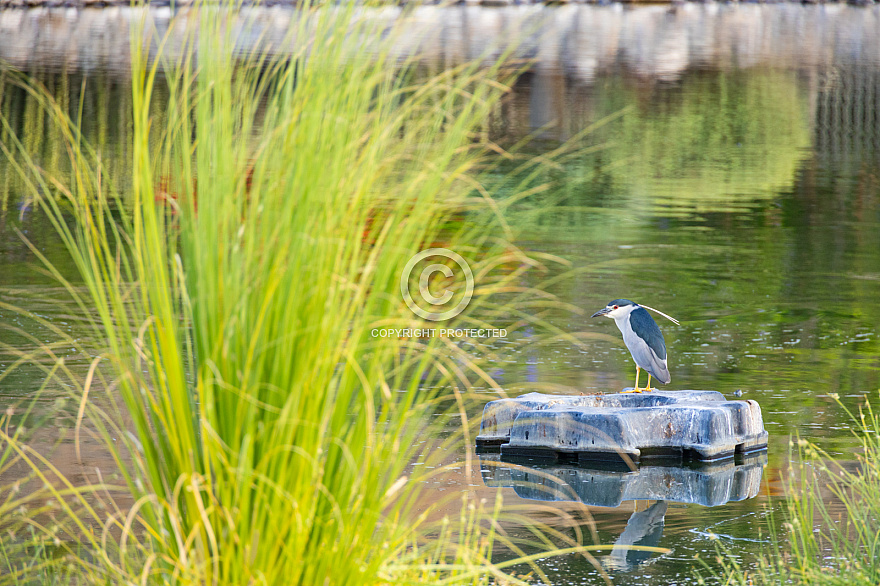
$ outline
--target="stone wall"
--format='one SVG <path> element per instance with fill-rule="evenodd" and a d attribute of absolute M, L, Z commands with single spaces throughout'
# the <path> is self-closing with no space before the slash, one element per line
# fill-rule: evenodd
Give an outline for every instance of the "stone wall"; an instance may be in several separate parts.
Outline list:
<path fill-rule="evenodd" d="M 554 70 L 587 84 L 605 67 L 625 66 L 637 75 L 661 79 L 674 79 L 690 67 L 768 66 L 794 68 L 825 68 L 846 60 L 880 66 L 880 8 L 843 5 L 696 4 L 632 6 L 562 5 L 558 6 L 522 5 L 490 8 L 482 6 L 419 6 L 404 16 L 401 8 L 370 9 L 365 15 L 385 25 L 401 17 L 412 20 L 398 44 L 400 56 L 418 53 L 441 66 L 472 59 L 491 58 L 513 38 L 523 39 L 517 54 L 534 60 L 537 70 Z M 172 28 L 169 51 L 179 51 L 189 27 L 197 26 L 189 9 L 112 7 L 103 9 L 43 8 L 0 10 L 0 59 L 22 70 L 49 69 L 86 72 L 96 70 L 126 75 L 128 70 L 131 26 L 146 15 L 161 35 Z M 280 5 L 244 8 L 232 22 L 239 30 L 239 48 L 247 52 L 261 42 L 273 52 L 284 53 L 289 44 L 283 42 L 297 11 Z"/>

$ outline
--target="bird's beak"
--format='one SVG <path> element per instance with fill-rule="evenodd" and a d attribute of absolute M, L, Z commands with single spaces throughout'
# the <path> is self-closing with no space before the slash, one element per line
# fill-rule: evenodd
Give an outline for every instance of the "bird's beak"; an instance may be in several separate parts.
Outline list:
<path fill-rule="evenodd" d="M 594 317 L 601 316 L 605 315 L 611 311 L 612 310 L 607 307 L 604 308 L 594 313 L 591 317 Z"/>

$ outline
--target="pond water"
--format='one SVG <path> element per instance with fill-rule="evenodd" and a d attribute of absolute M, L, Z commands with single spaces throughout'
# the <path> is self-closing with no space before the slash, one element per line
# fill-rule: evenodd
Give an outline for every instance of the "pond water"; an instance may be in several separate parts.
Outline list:
<path fill-rule="evenodd" d="M 855 443 L 848 418 L 831 397 L 835 393 L 852 410 L 880 389 L 880 40 L 876 37 L 879 9 L 842 6 L 658 6 L 630 8 L 613 5 L 530 9 L 446 9 L 435 14 L 445 31 L 437 53 L 467 56 L 480 32 L 474 23 L 493 23 L 495 35 L 516 18 L 539 15 L 553 34 L 528 46 L 536 64 L 522 77 L 492 123 L 500 143 L 534 133 L 533 150 L 552 149 L 599 120 L 608 121 L 580 139 L 584 148 L 540 179 L 551 184 L 540 205 L 515 211 L 521 246 L 570 259 L 575 271 L 552 291 L 581 312 L 557 311 L 549 319 L 588 344 L 554 343 L 535 348 L 493 373 L 513 393 L 531 390 L 577 393 L 615 390 L 632 384 L 632 362 L 611 321 L 588 318 L 611 299 L 627 296 L 678 317 L 681 326 L 661 322 L 669 349 L 670 389 L 710 389 L 759 401 L 771 436 L 767 458 L 756 464 L 759 476 L 755 490 L 727 503 L 627 501 L 616 507 L 590 507 L 602 543 L 630 540 L 670 549 L 662 556 L 608 554 L 605 566 L 618 584 L 691 584 L 695 555 L 714 557 L 716 535 L 732 552 L 746 557 L 760 551 L 768 511 L 777 506 L 793 433 L 813 439 L 841 460 L 851 459 Z M 129 101 L 124 70 L 113 50 L 61 59 L 46 47 L 39 63 L 25 50 L 46 16 L 19 12 L 20 27 L 4 29 L 0 52 L 6 59 L 28 53 L 22 65 L 75 105 L 85 76 L 84 129 L 112 165 L 124 166 Z M 37 259 L 20 241 L 18 229 L 52 260 L 62 258 L 61 245 L 46 221 L 22 205 L 5 167 L 0 178 L 0 294 L 3 302 L 26 307 L 68 330 L 83 319 L 51 301 L 50 279 L 33 270 Z M 488 499 L 501 484 L 506 507 L 524 506 L 534 519 L 549 522 L 553 515 L 498 467 L 475 460 L 469 470 L 436 488 L 450 491 L 467 484 Z M 24 130 L 47 166 L 58 160 L 57 144 L 27 97 L 6 84 L 0 90 L 1 113 Z M 600 584 L 599 572 L 582 557 L 572 556 L 541 562 L 555 584 Z M 0 381 L 0 402 L 26 396 L 40 386 L 38 371 L 23 369 Z M 7 327 L 0 330 L 0 373 L 35 342 Z M 47 342 L 52 334 L 0 307 L 0 321 Z M 580 507 L 560 500 L 555 507 L 577 517 Z M 119 17 L 119 10 L 102 13 L 107 22 Z M 550 471 L 568 480 L 576 471 Z M 63 29 L 76 34 L 76 22 Z M 0 11 L 0 25 L 11 17 Z"/>

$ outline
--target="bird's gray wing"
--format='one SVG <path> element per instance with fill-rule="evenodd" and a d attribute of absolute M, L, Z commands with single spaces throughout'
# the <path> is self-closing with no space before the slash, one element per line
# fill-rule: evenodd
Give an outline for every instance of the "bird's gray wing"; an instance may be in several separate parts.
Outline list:
<path fill-rule="evenodd" d="M 630 324 L 634 332 L 652 349 L 659 359 L 666 360 L 666 348 L 663 334 L 654 320 L 645 308 L 639 307 L 630 313 Z"/>
<path fill-rule="evenodd" d="M 667 356 L 665 343 L 662 333 L 656 323 L 644 308 L 639 307 L 630 313 L 630 325 L 634 333 L 643 343 L 627 343 L 637 365 L 645 369 L 662 384 L 668 384 L 671 379 L 667 366 Z"/>

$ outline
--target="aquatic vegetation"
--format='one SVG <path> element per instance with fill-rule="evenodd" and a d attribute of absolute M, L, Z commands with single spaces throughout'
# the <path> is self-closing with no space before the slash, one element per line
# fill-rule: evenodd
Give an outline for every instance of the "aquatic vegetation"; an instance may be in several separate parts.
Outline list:
<path fill-rule="evenodd" d="M 416 61 L 398 61 L 390 51 L 404 21 L 389 30 L 358 20 L 354 5 L 305 11 L 292 36 L 292 58 L 239 57 L 221 10 L 198 9 L 198 39 L 186 28 L 180 60 L 162 59 L 162 48 L 175 31 L 133 47 L 131 176 L 119 177 L 83 139 L 68 110 L 35 85 L 20 82 L 35 102 L 51 113 L 71 158 L 68 177 L 47 172 L 4 119 L 4 152 L 61 237 L 84 285 L 76 288 L 51 263 L 47 264 L 106 347 L 77 349 L 93 358 L 85 378 L 61 366 L 46 377 L 67 377 L 77 399 L 76 452 L 84 429 L 101 439 L 121 474 L 79 488 L 43 455 L 5 436 L 57 499 L 50 539 L 59 551 L 56 575 L 82 582 L 356 584 L 442 579 L 450 583 L 517 580 L 504 569 L 532 559 L 492 563 L 496 543 L 521 552 L 494 524 L 499 510 L 483 511 L 480 503 L 462 502 L 460 519 L 451 520 L 437 511 L 450 498 L 424 494 L 423 479 L 442 472 L 426 428 L 442 402 L 462 413 L 473 381 L 494 388 L 478 361 L 499 351 L 488 342 L 472 341 L 474 353 L 441 338 L 376 337 L 375 327 L 419 328 L 424 326 L 399 300 L 400 275 L 407 259 L 437 241 L 470 253 L 480 285 L 470 310 L 452 324 L 482 327 L 504 317 L 527 325 L 533 289 L 518 284 L 521 275 L 541 263 L 476 226 L 454 220 L 467 209 L 493 209 L 493 198 L 473 178 L 484 156 L 483 122 L 506 88 L 505 54 L 492 66 L 465 64 L 426 79 L 415 79 Z M 359 55 L 358 37 L 387 38 L 371 54 Z M 33 574 L 11 562 L 11 580 L 27 580 Z M 471 433 L 466 418 L 449 442 Z M 569 541 L 569 553 L 600 547 Z M 25 518 L 45 539 L 48 528 Z M 158 112 L 154 97 L 167 91 Z"/>
<path fill-rule="evenodd" d="M 786 478 L 786 494 L 781 519 L 771 515 L 766 529 L 771 545 L 754 565 L 724 554 L 723 548 L 719 558 L 725 583 L 746 586 L 780 584 L 841 585 L 860 585 L 877 584 L 880 577 L 880 472 L 880 416 L 867 400 L 856 415 L 834 397 L 838 404 L 850 417 L 854 434 L 861 446 L 854 461 L 837 461 L 812 442 L 801 439 L 791 441 L 792 465 Z"/>

